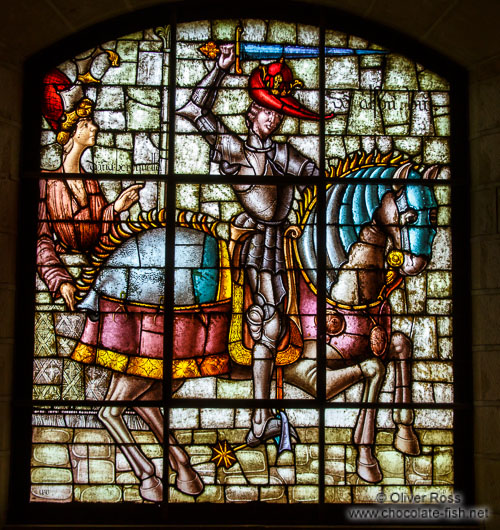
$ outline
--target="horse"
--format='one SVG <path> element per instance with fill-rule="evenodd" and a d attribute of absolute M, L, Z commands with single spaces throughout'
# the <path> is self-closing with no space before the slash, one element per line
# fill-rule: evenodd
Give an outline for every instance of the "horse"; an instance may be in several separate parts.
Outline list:
<path fill-rule="evenodd" d="M 382 473 L 373 452 L 375 432 L 375 409 L 388 361 L 395 361 L 396 382 L 394 418 L 397 428 L 394 446 L 404 454 L 419 454 L 419 440 L 413 428 L 410 366 L 412 351 L 411 340 L 400 332 L 391 333 L 391 311 L 388 297 L 406 275 L 420 274 L 429 262 L 435 232 L 436 202 L 430 188 L 414 181 L 437 177 L 437 167 L 430 168 L 421 176 L 408 161 L 364 155 L 340 165 L 334 176 L 345 180 L 329 186 L 327 192 L 327 399 L 331 398 L 357 382 L 364 382 L 362 402 L 371 405 L 360 409 L 352 439 L 358 449 L 357 474 L 371 483 L 382 481 Z M 81 277 L 79 309 L 87 312 L 87 323 L 72 358 L 83 363 L 96 363 L 112 369 L 113 377 L 105 400 L 137 401 L 161 399 L 161 380 L 163 376 L 163 354 L 165 211 L 141 214 L 138 221 L 119 226 L 115 247 L 102 247 L 94 254 L 91 268 Z M 243 365 L 252 361 L 243 343 L 242 322 L 242 287 L 230 272 L 237 242 L 218 237 L 219 222 L 197 212 L 180 212 L 177 218 L 174 290 L 174 336 L 172 370 L 174 392 L 186 378 L 209 376 L 231 377 L 231 358 Z M 285 380 L 312 395 L 316 394 L 316 361 L 313 340 L 303 340 L 301 330 L 311 327 L 311 306 L 316 296 L 316 198 L 310 188 L 299 207 L 298 223 L 286 231 L 289 260 L 292 253 L 304 276 L 299 281 L 290 273 L 289 306 L 295 316 L 290 319 L 290 341 L 277 353 L 276 366 L 284 365 Z M 123 419 L 124 406 L 101 407 L 99 418 L 119 444 L 141 484 L 140 493 L 145 500 L 160 501 L 162 493 L 162 483 L 152 464 L 136 445 Z M 184 451 L 170 433 L 169 458 L 172 469 L 177 472 L 176 488 L 192 496 L 201 493 L 203 484 Z M 163 438 L 163 418 L 159 407 L 133 407 L 148 424 L 160 442 Z"/>
<path fill-rule="evenodd" d="M 139 223 L 128 223 L 129 232 L 119 225 L 113 237 L 116 247 L 101 246 L 92 256 L 92 267 L 83 272 L 78 284 L 80 288 L 78 310 L 87 312 L 86 324 L 81 337 L 72 354 L 72 359 L 85 364 L 96 364 L 112 369 L 112 376 L 104 401 L 133 401 L 137 403 L 133 408 L 149 426 L 160 444 L 164 442 L 163 414 L 158 406 L 141 405 L 141 401 L 158 401 L 162 399 L 164 312 L 165 218 L 163 209 L 153 220 L 150 213 L 147 221 L 140 216 Z M 139 492 L 144 501 L 159 502 L 163 499 L 163 484 L 153 464 L 137 445 L 123 418 L 127 406 L 114 403 L 100 407 L 98 417 L 118 444 L 140 482 Z M 192 468 L 187 454 L 170 431 L 169 436 L 169 464 L 176 474 L 176 488 L 187 495 L 197 496 L 203 491 L 204 485 L 197 472 Z M 208 255 L 213 249 L 213 238 L 207 238 L 199 232 L 187 233 L 180 231 L 176 241 L 188 243 L 191 249 L 190 258 L 196 257 L 196 248 L 201 248 Z M 218 280 L 210 271 L 204 270 L 205 276 L 199 282 L 200 288 L 211 290 Z M 190 295 L 177 288 L 176 305 L 184 306 L 191 301 Z M 185 376 L 194 376 L 183 363 L 186 359 L 180 359 L 178 367 Z M 189 325 L 192 315 L 188 314 L 187 318 L 179 317 L 177 325 Z M 191 337 L 188 329 L 175 334 L 187 340 Z M 207 322 L 216 321 L 220 311 L 207 315 Z M 172 386 L 174 392 L 183 380 L 176 378 Z M 209 361 L 202 374 L 210 375 Z M 229 306 L 222 307 L 223 316 L 228 314 Z M 180 348 L 186 352 L 190 347 L 180 343 Z M 143 230 L 145 222 L 150 230 Z M 214 350 L 214 356 L 222 352 Z"/>
<path fill-rule="evenodd" d="M 357 474 L 367 482 L 376 483 L 384 479 L 374 452 L 376 407 L 388 362 L 395 361 L 395 384 L 393 418 L 396 428 L 393 446 L 403 454 L 416 455 L 420 453 L 419 439 L 413 427 L 414 414 L 411 408 L 411 372 L 412 342 L 404 333 L 391 331 L 391 309 L 388 297 L 406 276 L 413 276 L 422 272 L 430 261 L 436 229 L 437 204 L 431 187 L 416 182 L 437 178 L 438 166 L 429 167 L 422 175 L 415 170 L 411 162 L 402 160 L 385 161 L 380 157 L 355 157 L 339 167 L 336 176 L 346 181 L 333 184 L 327 189 L 326 278 L 327 299 L 326 322 L 326 398 L 331 399 L 352 385 L 363 381 L 362 402 L 373 406 L 360 408 L 353 434 L 353 443 L 358 449 Z M 297 257 L 309 288 L 301 296 L 301 305 L 305 306 L 316 286 L 315 224 L 317 215 L 315 206 L 310 208 L 302 227 L 301 237 L 296 240 Z M 316 357 L 314 347 L 309 354 L 306 350 L 300 361 L 285 368 L 285 379 L 313 395 L 316 386 Z"/>

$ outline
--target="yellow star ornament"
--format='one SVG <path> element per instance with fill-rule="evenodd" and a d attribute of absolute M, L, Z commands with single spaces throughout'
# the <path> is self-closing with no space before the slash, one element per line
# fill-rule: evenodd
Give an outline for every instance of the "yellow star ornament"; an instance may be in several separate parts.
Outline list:
<path fill-rule="evenodd" d="M 227 469 L 231 467 L 236 463 L 236 459 L 234 451 L 225 439 L 224 441 L 219 441 L 212 449 L 212 456 L 211 460 L 216 462 L 217 468 L 222 466 Z"/>

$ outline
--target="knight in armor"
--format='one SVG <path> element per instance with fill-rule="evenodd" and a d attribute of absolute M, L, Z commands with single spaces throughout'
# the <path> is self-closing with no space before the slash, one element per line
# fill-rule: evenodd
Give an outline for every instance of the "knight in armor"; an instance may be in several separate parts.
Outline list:
<path fill-rule="evenodd" d="M 176 112 L 193 123 L 211 146 L 211 161 L 217 163 L 222 174 L 233 176 L 296 176 L 305 177 L 319 175 L 318 166 L 289 144 L 274 142 L 272 136 L 279 127 L 285 115 L 303 119 L 319 120 L 319 116 L 301 105 L 291 94 L 293 88 L 302 84 L 294 79 L 290 69 L 283 60 L 256 68 L 250 75 L 248 89 L 252 102 L 246 114 L 246 123 L 249 131 L 246 140 L 231 132 L 212 111 L 221 83 L 235 61 L 234 44 L 220 45 L 220 55 L 213 69 L 198 85 L 187 104 Z M 277 347 L 286 330 L 286 322 L 284 305 L 286 292 L 286 270 L 284 252 L 284 233 L 294 197 L 294 184 L 232 184 L 233 188 L 244 210 L 234 221 L 234 229 L 252 233 L 244 241 L 239 258 L 252 294 L 252 304 L 245 313 L 249 331 L 254 342 L 252 370 L 255 399 L 269 399 L 271 382 Z M 267 408 L 255 408 L 252 419 L 252 426 L 247 436 L 248 445 L 253 446 L 282 432 L 281 420 Z M 301 193 L 305 186 L 298 186 Z"/>

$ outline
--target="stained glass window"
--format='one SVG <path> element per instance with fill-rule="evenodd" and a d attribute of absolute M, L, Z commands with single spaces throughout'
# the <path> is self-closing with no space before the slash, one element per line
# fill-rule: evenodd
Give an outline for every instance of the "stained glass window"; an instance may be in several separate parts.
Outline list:
<path fill-rule="evenodd" d="M 213 20 L 169 23 L 115 38 L 46 69 L 43 74 L 39 168 L 35 178 L 39 198 L 36 257 L 30 502 L 34 505 L 58 503 L 158 504 L 162 505 L 260 503 L 324 505 L 393 502 L 395 496 L 454 492 L 455 407 L 453 354 L 452 189 L 449 82 L 426 66 L 373 41 L 333 29 L 267 19 Z"/>

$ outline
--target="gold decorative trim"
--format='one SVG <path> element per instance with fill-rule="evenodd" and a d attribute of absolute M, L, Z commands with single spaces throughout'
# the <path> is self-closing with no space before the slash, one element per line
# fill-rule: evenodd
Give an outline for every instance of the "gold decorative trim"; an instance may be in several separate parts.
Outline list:
<path fill-rule="evenodd" d="M 118 372 L 158 380 L 163 379 L 163 359 L 136 356 L 119 353 L 111 350 L 99 348 L 79 342 L 75 348 L 71 358 L 76 361 L 85 364 L 96 364 Z M 194 359 L 174 359 L 172 363 L 172 375 L 173 379 L 193 378 L 205 376 L 215 376 L 227 373 L 229 366 L 229 357 L 225 354 L 211 355 Z"/>
<path fill-rule="evenodd" d="M 398 268 L 399 267 L 404 264 L 404 256 L 402 252 L 398 250 L 391 250 L 388 255 L 387 258 L 387 263 L 392 267 Z"/>
<path fill-rule="evenodd" d="M 145 377 L 153 379 L 162 379 L 163 375 L 163 360 L 143 357 L 131 357 L 127 369 L 127 373 L 133 375 Z"/>
<path fill-rule="evenodd" d="M 242 331 L 243 321 L 242 317 L 243 305 L 243 274 L 240 274 L 238 280 L 233 283 L 232 312 L 228 344 L 229 353 L 232 359 L 237 363 L 243 365 L 251 365 L 252 359 L 251 351 L 243 345 L 242 338 Z"/>
<path fill-rule="evenodd" d="M 96 356 L 96 348 L 92 346 L 79 342 L 75 348 L 72 355 L 72 359 L 76 361 L 81 362 L 85 364 L 91 364 L 95 362 Z"/>
<path fill-rule="evenodd" d="M 243 329 L 243 309 L 244 271 L 242 271 L 237 281 L 233 282 L 232 312 L 231 319 L 228 343 L 228 349 L 231 357 L 237 364 L 249 366 L 252 364 L 252 350 L 244 346 L 242 337 Z M 294 315 L 288 315 L 290 319 L 290 336 L 289 343 L 286 349 L 282 350 L 278 350 L 276 354 L 275 365 L 280 366 L 291 364 L 299 358 L 302 352 L 303 344 L 302 336 L 300 330 L 300 319 L 298 322 L 298 312 Z M 296 307 L 290 300 L 286 310 Z"/>
<path fill-rule="evenodd" d="M 97 348 L 96 364 L 112 369 L 119 372 L 128 372 L 127 367 L 132 357 L 125 354 L 118 353 L 111 350 Z"/>
<path fill-rule="evenodd" d="M 95 78 L 90 72 L 91 71 L 88 71 L 83 74 L 78 75 L 78 81 L 79 81 L 84 84 L 87 84 L 100 83 L 101 81 Z"/>
<path fill-rule="evenodd" d="M 238 75 L 242 75 L 242 70 L 240 62 L 241 44 L 241 36 L 243 32 L 243 29 L 241 25 L 236 26 L 235 35 L 235 71 Z"/>
<path fill-rule="evenodd" d="M 181 360 L 174 360 L 173 365 L 173 370 L 172 377 L 175 379 L 190 378 L 194 378 L 201 377 L 201 374 L 195 359 L 183 359 Z"/>
<path fill-rule="evenodd" d="M 361 155 L 357 152 L 351 157 L 347 157 L 336 166 L 330 166 L 330 170 L 327 173 L 327 177 L 332 178 L 343 178 L 355 170 L 377 166 L 392 167 L 398 167 L 409 162 L 409 159 L 404 158 L 402 154 L 396 155 L 391 151 L 385 155 L 381 153 L 373 152 L 369 154 L 362 152 Z M 416 165 L 413 167 L 416 169 L 420 166 Z"/>
<path fill-rule="evenodd" d="M 198 48 L 199 51 L 208 58 L 212 60 L 215 60 L 218 56 L 220 52 L 220 50 L 217 46 L 215 42 L 211 41 L 208 41 Z"/>
<path fill-rule="evenodd" d="M 118 54 L 112 50 L 104 50 L 104 51 L 107 55 L 112 67 L 118 67 L 120 64 L 120 58 Z"/>
<path fill-rule="evenodd" d="M 226 241 L 220 239 L 218 240 L 219 256 L 219 279 L 216 301 L 226 301 L 231 298 L 232 287 L 232 283 L 229 254 Z"/>

